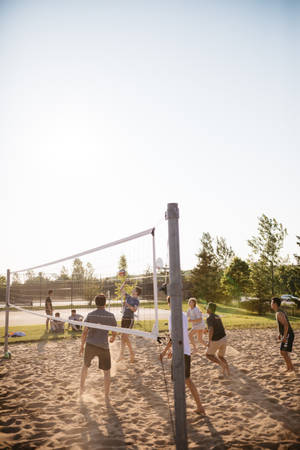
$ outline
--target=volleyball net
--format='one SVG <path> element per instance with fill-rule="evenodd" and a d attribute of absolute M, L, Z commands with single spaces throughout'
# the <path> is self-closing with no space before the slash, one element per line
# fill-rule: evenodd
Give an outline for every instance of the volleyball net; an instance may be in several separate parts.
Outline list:
<path fill-rule="evenodd" d="M 54 330 L 57 323 L 61 323 L 64 330 L 66 322 L 69 328 L 80 331 L 84 326 L 140 336 L 156 340 L 159 331 L 158 296 L 164 295 L 158 291 L 158 282 L 164 282 L 164 277 L 161 268 L 156 266 L 160 258 L 156 259 L 155 228 L 151 228 L 139 233 L 66 257 L 51 262 L 14 271 L 10 273 L 8 302 L 9 306 L 10 322 L 15 316 L 22 317 L 23 322 L 27 325 L 46 323 L 48 318 Z M 105 309 L 113 313 L 118 323 L 117 327 L 89 322 L 85 320 L 89 312 L 95 309 L 94 297 L 101 293 L 106 296 L 106 305 Z M 126 307 L 125 300 L 127 294 L 131 296 L 133 291 L 137 286 L 140 288 L 139 305 L 134 314 L 134 328 L 123 328 L 120 323 Z M 48 305 L 47 297 L 51 297 L 52 309 L 50 314 Z"/>

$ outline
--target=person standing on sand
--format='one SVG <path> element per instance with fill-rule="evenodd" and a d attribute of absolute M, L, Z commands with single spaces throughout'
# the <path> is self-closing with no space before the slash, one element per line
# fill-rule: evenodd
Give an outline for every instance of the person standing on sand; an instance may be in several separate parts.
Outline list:
<path fill-rule="evenodd" d="M 187 387 L 188 387 L 197 406 L 196 413 L 201 415 L 205 415 L 205 411 L 202 405 L 197 389 L 190 376 L 190 369 L 191 363 L 190 348 L 188 330 L 188 323 L 187 318 L 184 312 L 182 312 L 183 339 L 184 347 L 184 352 L 185 374 L 185 383 Z M 172 354 L 171 347 L 172 343 L 171 338 L 165 348 L 160 354 L 160 360 L 162 361 L 165 355 L 168 354 L 168 358 L 172 358 Z M 171 334 L 171 313 L 169 319 L 169 331 Z M 168 304 L 170 307 L 170 296 L 167 297 Z M 173 373 L 173 367 L 172 370 Z"/>
<path fill-rule="evenodd" d="M 207 306 L 207 312 L 209 315 L 207 319 L 208 335 L 209 342 L 208 343 L 208 348 L 206 353 L 206 357 L 213 362 L 214 362 L 221 366 L 224 375 L 230 375 L 229 367 L 225 357 L 226 348 L 227 344 L 227 339 L 224 327 L 221 318 L 215 314 L 217 304 L 210 302 Z M 218 356 L 214 355 L 218 350 Z"/>
<path fill-rule="evenodd" d="M 81 372 L 80 391 L 80 395 L 83 395 L 88 370 L 94 357 L 98 355 L 98 367 L 104 371 L 104 390 L 106 403 L 109 403 L 110 379 L 111 359 L 108 341 L 108 330 L 85 327 L 82 334 L 79 356 L 82 356 L 84 351 L 84 361 Z M 113 314 L 105 310 L 106 298 L 103 294 L 100 294 L 95 297 L 95 302 L 97 309 L 89 313 L 84 321 L 94 323 L 111 326 L 117 326 L 117 322 Z M 114 342 L 117 333 L 112 331 L 112 335 L 110 338 L 110 343 Z"/>
<path fill-rule="evenodd" d="M 287 373 L 291 373 L 295 370 L 290 357 L 289 353 L 292 352 L 292 348 L 294 339 L 294 333 L 289 321 L 288 317 L 285 311 L 280 309 L 281 303 L 281 298 L 273 297 L 271 301 L 271 308 L 275 311 L 276 315 L 276 319 L 278 324 L 279 335 L 278 336 L 278 340 L 281 340 L 280 352 L 285 361 L 287 369 Z"/>
<path fill-rule="evenodd" d="M 131 297 L 129 294 L 125 293 L 125 297 L 124 310 L 121 323 L 121 328 L 132 328 L 134 323 L 134 313 L 136 312 L 139 305 L 139 296 L 143 290 L 137 286 L 133 289 Z M 134 363 L 135 359 L 134 358 L 134 354 L 131 342 L 128 334 L 122 333 L 121 340 L 121 344 L 119 357 L 117 362 L 121 361 L 124 357 L 125 345 L 128 347 L 130 355 L 130 362 Z M 124 282 L 120 289 L 122 295 L 124 295 L 124 291 L 125 281 Z"/>
<path fill-rule="evenodd" d="M 53 293 L 53 290 L 49 290 L 48 293 L 48 295 L 45 301 L 45 310 L 46 314 L 52 316 L 53 314 L 53 309 L 51 297 Z M 50 320 L 48 317 L 46 320 L 46 330 L 48 331 L 49 326 L 50 322 Z"/>
<path fill-rule="evenodd" d="M 189 308 L 187 312 L 187 317 L 189 321 L 192 325 L 192 329 L 190 330 L 189 335 L 190 341 L 193 346 L 193 353 L 197 351 L 197 348 L 195 342 L 194 336 L 198 338 L 198 342 L 202 343 L 206 348 L 207 346 L 206 342 L 203 339 L 203 333 L 206 328 L 202 315 L 202 313 L 197 306 L 197 302 L 196 298 L 190 298 L 188 301 Z"/>

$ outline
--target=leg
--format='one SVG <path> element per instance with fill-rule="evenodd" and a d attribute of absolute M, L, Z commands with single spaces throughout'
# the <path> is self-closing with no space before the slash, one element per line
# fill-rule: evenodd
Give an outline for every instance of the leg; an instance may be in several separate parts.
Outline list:
<path fill-rule="evenodd" d="M 109 402 L 109 398 L 110 384 L 111 380 L 110 375 L 110 370 L 104 370 L 104 385 L 105 401 L 107 405 Z"/>
<path fill-rule="evenodd" d="M 46 320 L 46 330 L 48 331 L 50 319 L 48 317 Z"/>
<path fill-rule="evenodd" d="M 193 347 L 193 351 L 194 353 L 197 349 L 195 342 L 194 337 L 197 332 L 197 330 L 192 329 L 189 333 L 190 344 L 191 343 Z"/>
<path fill-rule="evenodd" d="M 204 330 L 200 329 L 196 331 L 198 331 L 198 341 L 204 345 L 204 347 L 207 347 L 207 345 L 203 338 L 203 331 Z"/>
<path fill-rule="evenodd" d="M 125 342 L 124 338 L 125 336 L 122 332 L 121 337 L 120 352 L 119 356 L 117 360 L 118 362 L 123 359 L 124 355 L 125 346 Z"/>
<path fill-rule="evenodd" d="M 224 375 L 228 375 L 229 377 L 230 373 L 229 367 L 227 361 L 224 357 L 225 356 L 222 356 L 218 355 L 218 356 L 220 360 L 223 364 L 223 367 Z"/>
<path fill-rule="evenodd" d="M 287 368 L 288 373 L 290 371 L 294 371 L 294 367 L 290 358 L 289 352 L 281 350 L 280 352 L 285 361 Z"/>
<path fill-rule="evenodd" d="M 221 366 L 224 372 L 224 363 L 214 355 L 206 353 L 206 357 L 213 362 Z"/>
<path fill-rule="evenodd" d="M 186 384 L 190 390 L 191 393 L 193 398 L 196 403 L 197 406 L 196 411 L 198 413 L 205 415 L 205 411 L 201 403 L 199 395 L 196 387 L 191 378 L 186 378 L 185 381 Z"/>
<path fill-rule="evenodd" d="M 131 343 L 128 335 L 124 335 L 124 339 L 125 345 L 127 345 L 129 350 L 130 356 L 130 362 L 134 363 L 134 354 L 133 350 L 132 345 Z"/>
<path fill-rule="evenodd" d="M 84 365 L 82 367 L 81 373 L 80 390 L 80 395 L 82 395 L 84 391 L 85 383 L 87 375 L 88 369 L 89 368 Z"/>

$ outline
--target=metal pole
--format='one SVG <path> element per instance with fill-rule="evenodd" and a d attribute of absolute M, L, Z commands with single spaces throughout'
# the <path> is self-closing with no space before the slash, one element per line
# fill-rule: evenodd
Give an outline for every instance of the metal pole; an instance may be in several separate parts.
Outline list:
<path fill-rule="evenodd" d="M 9 318 L 9 311 L 10 291 L 10 271 L 8 268 L 7 272 L 6 287 L 6 301 L 5 320 L 5 333 L 4 352 L 4 356 L 7 352 L 8 350 L 8 338 Z"/>
<path fill-rule="evenodd" d="M 182 321 L 182 285 L 180 265 L 179 234 L 178 220 L 179 216 L 178 203 L 169 203 L 166 215 L 166 220 L 168 220 L 169 252 L 169 275 L 170 279 L 169 288 L 169 294 L 171 298 L 171 319 L 172 331 L 171 335 L 172 341 L 172 349 L 173 355 L 172 359 L 173 369 L 174 391 L 175 415 L 176 443 L 177 450 L 184 450 L 188 448 L 187 440 L 186 419 L 185 384 L 184 361 L 183 336 Z"/>
<path fill-rule="evenodd" d="M 157 337 L 158 335 L 159 330 L 158 323 L 158 298 L 157 279 L 157 275 L 156 258 L 155 237 L 155 229 L 153 229 L 152 234 L 152 239 L 153 259 L 153 293 L 154 297 L 155 315 L 155 322 L 154 326 L 152 330 L 152 333 L 156 333 Z"/>

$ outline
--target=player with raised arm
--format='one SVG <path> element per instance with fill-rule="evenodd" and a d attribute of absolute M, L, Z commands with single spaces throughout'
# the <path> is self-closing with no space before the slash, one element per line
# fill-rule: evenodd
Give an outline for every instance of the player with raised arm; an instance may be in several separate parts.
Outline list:
<path fill-rule="evenodd" d="M 288 317 L 285 311 L 280 309 L 281 303 L 281 298 L 273 297 L 271 301 L 271 308 L 275 311 L 276 315 L 276 321 L 277 319 L 279 333 L 278 338 L 281 342 L 280 348 L 280 352 L 285 361 L 287 369 L 287 373 L 291 373 L 295 370 L 290 357 L 290 352 L 292 352 L 293 343 L 294 339 L 294 333 L 289 321 Z"/>
<path fill-rule="evenodd" d="M 126 328 L 132 328 L 134 324 L 134 313 L 136 312 L 140 302 L 139 300 L 139 296 L 141 293 L 141 288 L 137 286 L 132 291 L 131 296 L 124 292 L 126 280 L 125 280 L 122 285 L 120 289 L 121 295 L 125 295 L 124 307 L 122 319 L 121 323 L 121 327 Z M 128 334 L 122 333 L 121 338 L 121 344 L 119 357 L 118 362 L 124 358 L 125 345 L 127 345 L 130 355 L 130 361 L 132 364 L 135 360 L 132 345 Z"/>
<path fill-rule="evenodd" d="M 99 369 L 102 369 L 104 373 L 104 386 L 105 400 L 108 405 L 109 401 L 111 359 L 108 341 L 108 331 L 103 329 L 85 327 L 82 334 L 79 355 L 82 356 L 84 351 L 84 361 L 81 372 L 80 391 L 80 395 L 83 395 L 87 374 L 92 360 L 96 355 L 99 361 L 98 364 Z M 89 313 L 84 321 L 94 323 L 111 326 L 118 326 L 114 315 L 108 311 L 105 310 L 106 298 L 103 294 L 100 294 L 95 297 L 95 302 L 97 309 Z M 110 343 L 114 342 L 117 333 L 112 331 L 112 335 L 110 338 Z"/>

